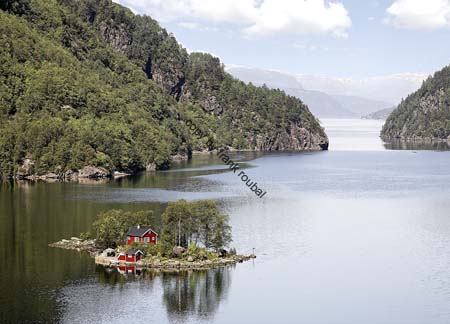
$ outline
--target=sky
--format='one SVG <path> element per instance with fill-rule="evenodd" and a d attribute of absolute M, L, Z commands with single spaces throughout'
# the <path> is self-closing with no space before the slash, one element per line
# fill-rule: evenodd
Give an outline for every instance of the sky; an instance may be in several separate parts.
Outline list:
<path fill-rule="evenodd" d="M 442 68 L 450 63 L 450 0 L 226 0 L 113 0 L 140 14 L 146 14 L 159 21 L 161 25 L 174 35 L 181 44 L 190 51 L 208 52 L 219 57 L 223 63 L 283 71 L 298 74 L 306 74 L 356 78 L 405 73 L 431 73 Z"/>

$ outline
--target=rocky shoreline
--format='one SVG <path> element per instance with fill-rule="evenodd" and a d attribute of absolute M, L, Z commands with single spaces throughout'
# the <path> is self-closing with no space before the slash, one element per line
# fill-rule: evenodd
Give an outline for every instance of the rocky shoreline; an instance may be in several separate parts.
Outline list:
<path fill-rule="evenodd" d="M 255 254 L 247 255 L 230 255 L 222 257 L 218 257 L 212 260 L 194 260 L 190 257 L 184 259 L 182 258 L 166 258 L 151 256 L 145 258 L 137 262 L 127 262 L 114 260 L 110 257 L 106 257 L 101 254 L 102 249 L 97 247 L 94 240 L 83 240 L 73 236 L 71 239 L 63 239 L 57 242 L 49 244 L 48 246 L 58 248 L 69 250 L 74 250 L 80 252 L 84 251 L 90 254 L 91 257 L 95 259 L 95 263 L 106 267 L 127 266 L 135 266 L 142 269 L 169 270 L 167 271 L 178 270 L 203 270 L 232 265 L 256 258 Z"/>
<path fill-rule="evenodd" d="M 74 250 L 79 252 L 83 251 L 87 252 L 93 257 L 102 251 L 102 249 L 98 248 L 95 243 L 96 243 L 94 239 L 90 240 L 83 240 L 79 238 L 75 237 L 73 237 L 69 240 L 67 239 L 63 239 L 57 242 L 48 244 L 49 247 L 53 247 L 58 248 L 69 250 Z"/>
<path fill-rule="evenodd" d="M 95 258 L 95 263 L 101 265 L 109 267 L 113 267 L 122 265 L 127 266 L 135 266 L 142 269 L 172 270 L 202 270 L 216 268 L 241 263 L 257 257 L 253 255 L 237 255 L 225 257 L 219 257 L 214 260 L 205 260 L 197 261 L 186 259 L 175 259 L 173 258 L 167 259 L 155 257 L 149 257 L 137 262 L 113 262 L 108 258 L 97 255 Z"/>

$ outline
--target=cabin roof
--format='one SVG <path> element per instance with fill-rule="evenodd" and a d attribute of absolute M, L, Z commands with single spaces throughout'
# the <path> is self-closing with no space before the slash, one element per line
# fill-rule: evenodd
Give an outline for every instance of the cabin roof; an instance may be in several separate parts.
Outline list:
<path fill-rule="evenodd" d="M 141 237 L 148 233 L 149 231 L 154 232 L 157 236 L 157 233 L 153 231 L 150 227 L 131 227 L 128 231 L 126 235 L 129 236 L 137 237 Z"/>

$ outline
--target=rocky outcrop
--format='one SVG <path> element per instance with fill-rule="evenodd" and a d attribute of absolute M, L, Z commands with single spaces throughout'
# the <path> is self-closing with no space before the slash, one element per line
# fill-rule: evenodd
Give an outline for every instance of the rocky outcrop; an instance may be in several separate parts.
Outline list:
<path fill-rule="evenodd" d="M 177 258 L 181 258 L 186 251 L 187 250 L 183 247 L 179 246 L 175 247 L 174 247 L 172 251 L 172 255 Z"/>
<path fill-rule="evenodd" d="M 146 167 L 146 171 L 156 171 L 157 167 L 155 163 L 153 162 L 151 162 L 147 164 Z"/>
<path fill-rule="evenodd" d="M 130 45 L 131 45 L 132 39 L 130 32 L 125 24 L 119 24 L 115 23 L 112 19 L 106 21 L 102 21 L 99 25 L 99 30 L 105 41 L 109 43 L 113 47 L 120 52 L 125 53 Z"/>
<path fill-rule="evenodd" d="M 177 154 L 170 157 L 170 159 L 171 162 L 179 162 L 186 161 L 188 160 L 188 156 L 187 155 Z"/>
<path fill-rule="evenodd" d="M 91 256 L 95 256 L 97 254 L 102 250 L 96 246 L 96 242 L 94 239 L 84 240 L 81 239 L 76 237 L 72 237 L 70 240 L 66 239 L 63 239 L 57 242 L 49 244 L 50 247 L 54 247 L 63 249 L 80 251 L 84 251 L 89 252 Z"/>
<path fill-rule="evenodd" d="M 84 178 L 97 179 L 106 178 L 110 176 L 110 172 L 103 168 L 96 167 L 92 166 L 86 166 L 78 171 L 78 178 Z"/>
<path fill-rule="evenodd" d="M 443 108 L 445 104 L 445 95 L 444 88 L 443 90 L 442 88 L 437 91 L 433 93 L 428 94 L 423 97 L 419 99 L 419 107 L 422 113 L 427 114 L 429 114 Z"/>
<path fill-rule="evenodd" d="M 218 101 L 215 95 L 207 94 L 205 99 L 201 100 L 200 102 L 200 106 L 207 112 L 214 112 L 214 113 L 219 115 L 223 113 L 223 108 Z"/>
<path fill-rule="evenodd" d="M 251 138 L 250 141 L 256 143 L 254 150 L 261 151 L 291 151 L 314 150 L 327 150 L 329 143 L 327 136 L 324 134 L 312 132 L 303 127 L 296 125 L 291 125 L 289 130 L 271 137 L 258 135 L 255 139 Z"/>
<path fill-rule="evenodd" d="M 17 178 L 22 179 L 26 178 L 26 177 L 30 176 L 34 173 L 34 169 L 35 161 L 30 157 L 28 156 L 23 159 L 20 162 L 16 175 Z"/>

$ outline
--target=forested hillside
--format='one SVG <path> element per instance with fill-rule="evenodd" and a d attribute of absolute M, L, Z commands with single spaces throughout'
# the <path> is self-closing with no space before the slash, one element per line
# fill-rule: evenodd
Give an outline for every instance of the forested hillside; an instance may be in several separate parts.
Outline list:
<path fill-rule="evenodd" d="M 420 89 L 406 98 L 400 104 L 390 115 L 385 124 L 382 131 L 382 136 L 409 139 L 448 139 L 450 135 L 450 67 L 447 66 L 425 81 Z"/>
<path fill-rule="evenodd" d="M 136 16 L 129 10 L 108 0 L 29 0 L 15 1 L 7 0 L 0 3 L 0 174 L 4 176 L 42 174 L 50 172 L 60 175 L 69 174 L 89 165 L 103 168 L 109 172 L 116 171 L 135 172 L 145 169 L 159 169 L 169 167 L 172 156 L 179 154 L 186 156 L 196 150 L 209 150 L 224 146 L 237 149 L 282 150 L 326 149 L 329 141 L 318 122 L 302 102 L 279 91 L 246 85 L 227 74 L 219 60 L 210 55 L 195 53 L 188 55 L 173 36 L 160 27 L 156 21 L 146 16 Z M 194 137 L 185 125 L 187 119 L 195 121 L 212 140 L 214 147 L 206 147 L 207 140 Z"/>

